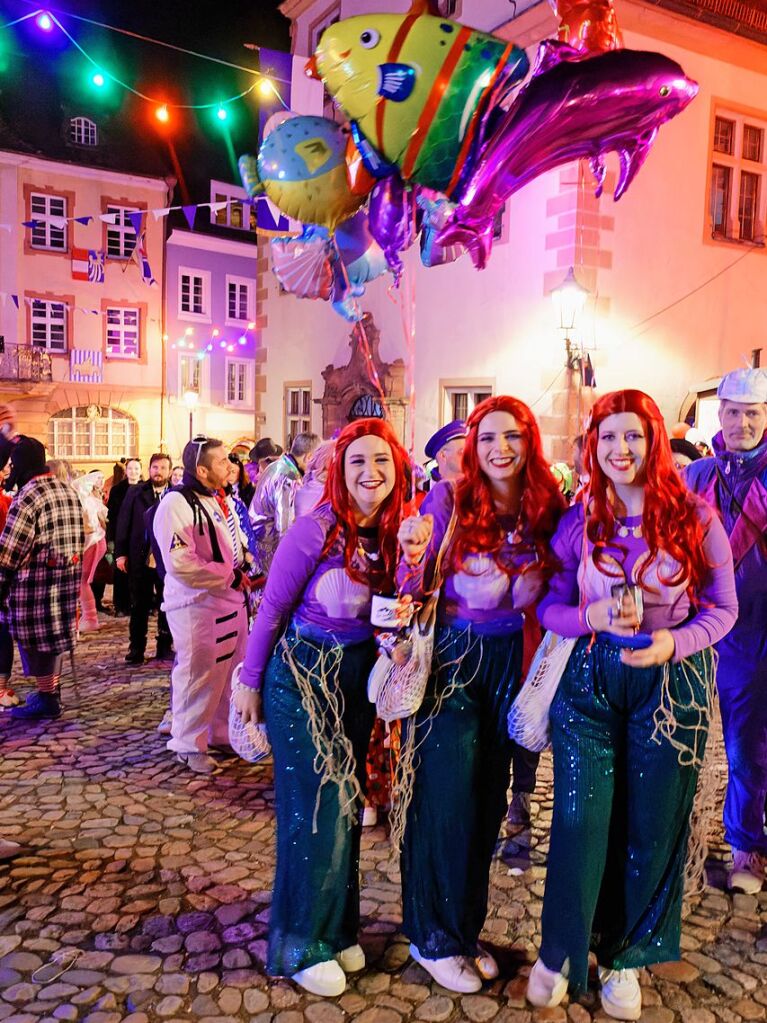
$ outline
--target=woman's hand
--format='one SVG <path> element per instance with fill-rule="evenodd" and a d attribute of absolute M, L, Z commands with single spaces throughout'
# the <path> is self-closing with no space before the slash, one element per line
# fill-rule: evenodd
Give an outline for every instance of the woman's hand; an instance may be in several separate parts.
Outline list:
<path fill-rule="evenodd" d="M 234 694 L 234 701 L 236 709 L 240 714 L 244 724 L 251 722 L 254 724 L 258 724 L 262 723 L 262 701 L 261 690 L 242 686 L 236 688 Z"/>
<path fill-rule="evenodd" d="M 675 650 L 675 644 L 673 633 L 667 629 L 661 629 L 652 633 L 653 644 L 645 648 L 634 650 L 624 649 L 621 654 L 621 659 L 625 665 L 638 668 L 647 667 L 665 664 L 673 657 Z"/>
<path fill-rule="evenodd" d="M 398 534 L 398 540 L 402 548 L 406 563 L 411 566 L 419 564 L 425 553 L 433 533 L 433 516 L 428 514 L 423 516 L 410 516 L 404 519 L 400 526 Z"/>
<path fill-rule="evenodd" d="M 624 606 L 620 600 L 613 597 L 598 600 L 588 604 L 585 614 L 586 625 L 596 632 L 608 632 L 618 636 L 634 636 L 640 624 L 634 610 L 628 614 L 624 614 Z"/>

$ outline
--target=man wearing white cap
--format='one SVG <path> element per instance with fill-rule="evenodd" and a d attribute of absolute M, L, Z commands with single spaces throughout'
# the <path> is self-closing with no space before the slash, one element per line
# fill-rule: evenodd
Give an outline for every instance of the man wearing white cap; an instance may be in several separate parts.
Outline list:
<path fill-rule="evenodd" d="M 753 894 L 760 891 L 765 881 L 767 862 L 767 834 L 764 829 L 767 794 L 767 371 L 760 369 L 738 369 L 726 375 L 718 386 L 720 431 L 713 439 L 714 457 L 701 459 L 685 469 L 688 485 L 716 508 L 727 530 L 734 555 L 739 614 L 735 627 L 717 646 L 720 658 L 717 679 L 729 773 L 724 812 L 725 836 L 733 850 L 733 867 L 729 879 L 730 887 Z"/>

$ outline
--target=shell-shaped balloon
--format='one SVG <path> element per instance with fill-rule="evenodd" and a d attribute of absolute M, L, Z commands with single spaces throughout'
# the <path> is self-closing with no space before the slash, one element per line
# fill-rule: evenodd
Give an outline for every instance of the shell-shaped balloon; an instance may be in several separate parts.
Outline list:
<path fill-rule="evenodd" d="M 288 217 L 306 224 L 319 224 L 332 230 L 358 210 L 366 196 L 353 194 L 349 185 L 346 161 L 347 136 L 336 122 L 323 117 L 304 115 L 291 118 L 275 127 L 262 143 L 258 156 L 258 176 L 267 196 Z"/>
<path fill-rule="evenodd" d="M 324 239 L 317 237 L 308 239 L 300 238 L 279 237 L 272 240 L 271 244 L 272 268 L 282 287 L 288 292 L 301 298 L 328 300 L 331 295 L 333 279 L 330 257 L 329 243 Z"/>
<path fill-rule="evenodd" d="M 322 576 L 316 587 L 315 597 L 331 619 L 354 619 L 359 617 L 360 612 L 366 609 L 370 604 L 371 594 L 369 587 L 350 578 L 345 569 L 331 569 Z"/>
<path fill-rule="evenodd" d="M 490 610 L 498 607 L 509 588 L 510 582 L 509 577 L 499 568 L 494 559 L 486 555 L 473 555 L 464 559 L 463 566 L 464 570 L 454 575 L 453 584 L 456 591 L 469 608 L 477 610 Z"/>

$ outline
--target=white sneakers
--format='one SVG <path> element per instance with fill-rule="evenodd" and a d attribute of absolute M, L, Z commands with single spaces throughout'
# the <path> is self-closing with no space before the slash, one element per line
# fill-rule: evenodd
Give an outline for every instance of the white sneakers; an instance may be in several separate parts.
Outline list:
<path fill-rule="evenodd" d="M 200 752 L 185 752 L 187 753 L 176 752 L 176 759 L 187 766 L 192 771 L 199 774 L 208 775 L 219 773 L 220 767 L 216 761 L 206 753 Z"/>
<path fill-rule="evenodd" d="M 747 894 L 757 894 L 761 891 L 766 879 L 767 867 L 767 858 L 757 852 L 746 852 L 741 850 L 733 849 L 733 866 L 728 878 L 728 885 L 730 889 L 736 889 Z"/>
<path fill-rule="evenodd" d="M 481 990 L 482 981 L 474 968 L 473 961 L 467 957 L 461 956 L 454 956 L 435 959 L 428 959 L 423 957 L 416 946 L 410 943 L 410 953 L 413 959 L 418 963 L 441 985 L 446 989 L 459 993 L 473 993 Z"/>
<path fill-rule="evenodd" d="M 345 973 L 351 973 L 358 972 L 364 969 L 366 962 L 364 951 L 358 943 L 337 953 L 335 957 L 336 962 L 341 966 Z"/>
<path fill-rule="evenodd" d="M 479 948 L 479 953 L 474 959 L 475 967 L 479 975 L 483 980 L 488 981 L 496 979 L 499 975 L 499 968 L 496 960 L 489 951 L 480 945 Z"/>
<path fill-rule="evenodd" d="M 376 826 L 378 817 L 377 813 L 377 809 L 375 806 L 365 805 L 363 810 L 362 819 L 362 827 L 371 827 Z"/>
<path fill-rule="evenodd" d="M 601 1001 L 604 1011 L 614 1019 L 629 1021 L 634 1021 L 640 1018 L 642 1007 L 641 989 L 638 980 L 638 971 L 634 969 L 610 970 L 599 966 L 598 973 L 601 985 Z"/>
<path fill-rule="evenodd" d="M 166 710 L 162 719 L 157 728 L 158 733 L 162 735 L 170 735 L 172 732 L 172 725 L 173 721 L 172 714 L 172 710 Z"/>
<path fill-rule="evenodd" d="M 311 993 L 323 997 L 335 997 L 341 995 L 346 989 L 346 976 L 343 970 L 335 959 L 316 964 L 298 972 L 292 976 L 292 980 L 300 986 Z"/>
<path fill-rule="evenodd" d="M 550 970 L 544 964 L 540 958 L 535 963 L 528 979 L 527 1000 L 536 1007 L 551 1008 L 558 1006 L 561 1002 L 568 990 L 568 979 L 565 973 Z"/>

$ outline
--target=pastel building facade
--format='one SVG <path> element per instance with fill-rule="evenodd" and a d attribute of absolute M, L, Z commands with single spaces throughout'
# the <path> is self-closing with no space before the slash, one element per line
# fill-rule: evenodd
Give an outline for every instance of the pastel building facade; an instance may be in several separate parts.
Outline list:
<path fill-rule="evenodd" d="M 621 201 L 613 202 L 618 163 L 611 154 L 604 194 L 597 200 L 588 166 L 575 163 L 541 176 L 509 199 L 498 224 L 492 257 L 485 271 L 474 270 L 467 256 L 448 266 L 425 269 L 414 248 L 407 254 L 404 286 L 392 297 L 387 278 L 369 284 L 361 306 L 371 313 L 379 330 L 381 357 L 414 365 L 416 449 L 439 425 L 467 412 L 487 393 L 513 393 L 529 403 L 540 419 L 550 457 L 563 457 L 594 392 L 578 387 L 578 371 L 566 367 L 565 335 L 550 296 L 571 268 L 589 295 L 568 338 L 572 349 L 591 358 L 599 392 L 627 386 L 643 388 L 657 399 L 670 425 L 685 416 L 712 432 L 716 404 L 712 397 L 719 377 L 731 368 L 761 359 L 767 319 L 767 250 L 764 245 L 767 204 L 767 17 L 741 4 L 675 2 L 673 6 L 616 0 L 617 15 L 627 48 L 659 51 L 676 60 L 701 87 L 697 98 L 680 116 L 662 128 L 645 164 Z M 345 356 L 349 327 L 327 305 L 285 296 L 267 276 L 264 342 L 270 353 L 270 376 L 282 354 L 293 363 L 299 350 L 314 397 L 323 393 L 322 368 Z M 445 15 L 520 43 L 533 60 L 540 40 L 556 35 L 557 23 L 548 3 L 517 4 L 517 16 L 509 21 L 509 5 L 501 0 L 446 0 Z M 309 53 L 326 24 L 351 14 L 406 11 L 404 0 L 286 0 L 281 10 L 293 19 L 293 50 Z M 414 360 L 402 322 L 414 324 Z M 740 34 L 729 31 L 740 18 Z"/>

